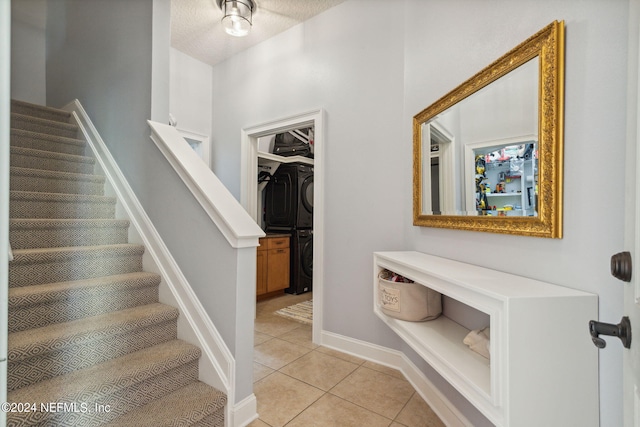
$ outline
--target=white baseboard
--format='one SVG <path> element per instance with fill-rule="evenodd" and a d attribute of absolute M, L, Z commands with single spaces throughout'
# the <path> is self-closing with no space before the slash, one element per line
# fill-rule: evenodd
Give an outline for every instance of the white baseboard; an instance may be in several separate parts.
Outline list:
<path fill-rule="evenodd" d="M 228 402 L 227 407 L 227 412 L 226 417 L 231 421 L 227 425 L 235 427 L 245 427 L 258 418 L 257 409 L 257 400 L 255 394 L 252 394 L 232 407 Z"/>
<path fill-rule="evenodd" d="M 402 352 L 322 330 L 321 337 L 321 345 L 383 365 L 401 371 L 405 377 L 409 381 L 419 394 L 445 424 L 450 427 L 473 427 L 472 423 L 442 394 L 415 364 Z"/>

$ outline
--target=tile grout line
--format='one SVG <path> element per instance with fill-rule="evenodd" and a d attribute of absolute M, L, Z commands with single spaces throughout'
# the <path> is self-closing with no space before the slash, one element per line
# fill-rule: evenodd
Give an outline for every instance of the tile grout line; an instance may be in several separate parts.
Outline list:
<path fill-rule="evenodd" d="M 274 335 L 256 330 L 267 339 L 254 346 L 254 348 L 276 339 L 283 343 L 290 344 L 305 352 L 277 369 L 275 369 L 254 359 L 254 363 L 270 370 L 268 374 L 253 383 L 256 384 L 264 381 L 276 372 L 292 380 L 321 392 L 320 396 L 310 402 L 290 419 L 283 424 L 284 427 L 291 425 L 294 421 L 328 395 L 341 401 L 381 418 L 388 422 L 387 427 L 390 427 L 395 424 L 399 427 L 406 427 L 406 425 L 396 420 L 408 407 L 417 392 L 414 388 L 411 394 L 398 411 L 392 418 L 379 413 L 350 400 L 332 393 L 338 386 L 357 372 L 362 374 L 366 372 L 380 374 L 395 380 L 407 380 L 404 376 L 399 377 L 388 371 L 386 369 L 393 369 L 380 364 L 380 367 L 385 369 L 376 369 L 377 363 L 351 355 L 342 359 L 339 355 L 339 351 L 317 345 L 311 341 L 311 349 L 307 344 L 308 340 L 304 339 L 297 341 L 292 336 L 291 341 L 283 337 L 309 325 L 289 320 L 293 324 L 297 324 L 297 326 Z M 321 388 L 305 380 L 283 372 L 289 366 L 312 354 L 313 352 L 354 365 L 356 367 L 327 390 Z M 256 322 L 260 321 L 260 317 L 267 317 L 274 316 L 271 310 L 277 310 L 288 305 L 280 307 L 279 304 L 273 304 L 269 307 L 263 306 L 256 316 Z M 273 426 L 262 419 L 257 419 L 265 425 L 271 427 Z M 373 366 L 366 366 L 369 361 Z M 304 333 L 297 336 L 303 338 Z M 268 325 L 263 330 L 268 329 Z M 323 349 L 332 351 L 323 351 Z"/>

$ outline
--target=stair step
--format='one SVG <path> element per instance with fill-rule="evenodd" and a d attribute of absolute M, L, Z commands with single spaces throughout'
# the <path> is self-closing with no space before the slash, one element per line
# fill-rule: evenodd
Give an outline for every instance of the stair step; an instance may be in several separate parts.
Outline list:
<path fill-rule="evenodd" d="M 158 274 L 145 272 L 138 272 L 76 281 L 49 283 L 40 285 L 11 288 L 9 292 L 8 302 L 9 306 L 8 319 L 8 329 L 10 333 L 71 321 L 158 302 L 158 289 L 161 279 Z"/>
<path fill-rule="evenodd" d="M 34 403 L 36 410 L 7 413 L 7 426 L 161 426 L 224 427 L 226 395 L 197 380 L 201 349 L 177 339 L 179 310 L 159 302 L 160 275 L 142 271 L 145 247 L 128 243 L 130 221 L 115 219 L 117 198 L 104 196 L 105 178 L 95 174 L 96 165 L 84 137 L 71 113 L 12 99 L 11 106 L 9 237 L 14 259 L 9 262 L 7 383 L 7 402 Z"/>
<path fill-rule="evenodd" d="M 63 153 L 75 155 L 84 155 L 86 143 L 83 139 L 69 138 L 34 132 L 18 129 L 11 129 L 10 140 L 10 145 L 12 146 L 32 149 L 46 151 Z"/>
<path fill-rule="evenodd" d="M 48 379 L 82 369 L 164 342 L 176 339 L 178 310 L 172 307 L 158 303 L 150 304 L 77 320 L 8 334 L 8 345 L 7 390 L 15 390 Z"/>
<path fill-rule="evenodd" d="M 95 159 L 91 157 L 74 155 L 19 147 L 11 147 L 10 152 L 10 165 L 16 167 L 54 171 L 63 172 L 85 174 L 94 174 Z"/>
<path fill-rule="evenodd" d="M 122 274 L 142 271 L 142 256 L 144 252 L 144 246 L 135 244 L 120 244 L 99 246 L 81 247 L 23 249 L 13 251 L 14 260 L 9 263 L 9 287 L 18 287 L 77 280 Z"/>
<path fill-rule="evenodd" d="M 155 427 L 190 426 L 208 419 L 210 422 L 204 425 L 224 427 L 224 407 L 226 403 L 226 395 L 215 389 L 201 382 L 194 382 L 148 404 L 128 413 L 108 424 L 104 427 L 132 426 L 141 427 Z M 211 419 L 218 414 L 218 420 Z"/>
<path fill-rule="evenodd" d="M 179 340 L 173 340 L 62 376 L 55 377 L 8 393 L 7 398 L 8 402 L 35 402 L 38 410 L 34 412 L 7 413 L 7 426 L 54 426 L 71 425 L 87 427 L 97 426 L 123 415 L 127 412 L 144 405 L 166 394 L 171 393 L 197 380 L 198 372 L 198 359 L 201 353 L 198 348 Z M 88 409 L 85 413 L 80 410 L 57 412 L 40 410 L 40 402 L 66 402 L 84 404 Z"/>
<path fill-rule="evenodd" d="M 25 130 L 70 138 L 77 138 L 79 133 L 79 128 L 76 124 L 59 122 L 55 120 L 50 120 L 22 114 L 15 113 L 11 113 L 11 117 L 10 124 L 11 128 L 21 129 Z"/>
<path fill-rule="evenodd" d="M 103 195 L 104 191 L 105 176 L 82 174 L 16 167 L 10 167 L 10 189 L 14 191 L 33 191 L 51 193 Z"/>
<path fill-rule="evenodd" d="M 19 100 L 11 100 L 11 112 L 45 119 L 68 123 L 72 114 L 67 111 L 51 107 L 39 105 Z"/>
<path fill-rule="evenodd" d="M 12 249 L 26 249 L 56 247 L 93 246 L 128 243 L 128 229 L 130 224 L 129 220 L 111 219 L 33 219 L 19 218 L 10 220 L 9 224 L 10 242 Z"/>
<path fill-rule="evenodd" d="M 9 208 L 10 212 L 10 218 L 36 218 L 69 219 L 73 218 L 80 219 L 98 218 L 102 219 L 113 218 L 115 214 L 116 199 L 113 197 L 101 196 L 30 192 L 20 191 L 11 191 Z"/>

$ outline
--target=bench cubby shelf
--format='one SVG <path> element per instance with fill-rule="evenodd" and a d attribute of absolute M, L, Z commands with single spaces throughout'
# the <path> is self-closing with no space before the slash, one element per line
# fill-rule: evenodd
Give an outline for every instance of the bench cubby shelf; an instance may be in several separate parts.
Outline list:
<path fill-rule="evenodd" d="M 585 426 L 599 426 L 598 351 L 591 341 L 588 328 L 589 320 L 598 318 L 598 300 L 597 295 L 486 268 L 416 252 L 375 252 L 374 257 L 374 312 L 418 354 L 496 426 L 540 427 L 576 425 Z M 462 342 L 469 330 L 443 315 L 436 320 L 424 322 L 408 322 L 389 317 L 380 310 L 378 304 L 378 274 L 383 269 L 388 269 L 489 315 L 491 332 L 490 361 L 471 350 Z"/>

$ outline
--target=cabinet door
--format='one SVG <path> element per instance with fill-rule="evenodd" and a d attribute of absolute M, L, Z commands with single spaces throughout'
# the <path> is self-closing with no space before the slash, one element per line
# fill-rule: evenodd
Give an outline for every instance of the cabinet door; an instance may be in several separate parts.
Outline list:
<path fill-rule="evenodd" d="M 256 294 L 261 295 L 267 292 L 267 250 L 257 250 L 257 263 L 256 286 Z"/>
<path fill-rule="evenodd" d="M 284 289 L 289 287 L 290 268 L 289 259 L 289 248 L 281 248 L 279 249 L 274 249 L 268 250 L 268 261 L 267 292 L 271 292 Z"/>

